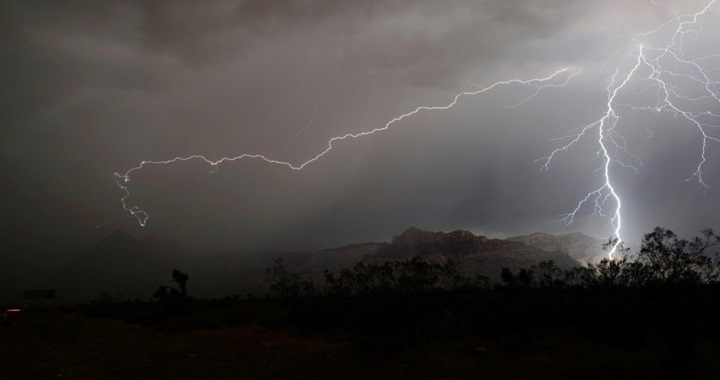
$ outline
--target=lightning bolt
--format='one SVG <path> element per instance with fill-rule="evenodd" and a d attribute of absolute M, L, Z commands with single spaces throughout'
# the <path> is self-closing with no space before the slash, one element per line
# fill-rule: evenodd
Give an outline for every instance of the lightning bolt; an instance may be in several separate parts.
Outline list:
<path fill-rule="evenodd" d="M 686 57 L 681 43 L 686 35 L 698 32 L 692 27 L 697 26 L 699 18 L 705 15 L 715 4 L 717 0 L 711 0 L 701 11 L 680 15 L 668 5 L 654 1 L 651 3 L 670 9 L 675 16 L 648 32 L 637 34 L 625 47 L 637 43 L 636 58 L 632 67 L 623 74 L 619 81 L 620 70 L 616 70 L 606 90 L 607 94 L 606 110 L 601 118 L 578 128 L 570 134 L 557 140 L 567 142 L 539 161 L 543 163 L 541 170 L 549 170 L 550 163 L 560 154 L 566 152 L 595 132 L 598 146 L 597 156 L 601 158 L 600 170 L 603 179 L 602 183 L 580 200 L 572 211 L 563 216 L 566 226 L 572 224 L 577 216 L 586 205 L 590 205 L 594 215 L 606 217 L 613 229 L 614 238 L 607 255 L 612 260 L 623 241 L 621 236 L 622 226 L 622 199 L 613 182 L 613 165 L 638 171 L 636 165 L 624 161 L 619 156 L 623 153 L 642 164 L 640 160 L 629 152 L 624 137 L 616 130 L 620 117 L 617 95 L 633 81 L 645 80 L 650 82 L 643 91 L 654 88 L 658 94 L 658 100 L 654 106 L 634 106 L 630 104 L 621 104 L 634 111 L 668 112 L 678 120 L 684 120 L 697 129 L 701 140 L 701 152 L 696 169 L 686 181 L 696 180 L 706 191 L 711 188 L 704 179 L 704 167 L 707 161 L 707 148 L 710 143 L 720 143 L 720 139 L 712 135 L 709 130 L 719 127 L 701 122 L 701 116 L 719 117 L 711 111 L 692 112 L 680 103 L 708 100 L 716 105 L 720 105 L 720 98 L 717 93 L 720 82 L 710 80 L 711 74 L 701 63 L 712 58 L 719 58 L 720 53 L 693 59 Z M 667 80 L 675 78 L 684 79 L 701 86 L 704 90 L 703 95 L 693 97 L 682 94 L 679 88 L 670 84 Z M 668 42 L 659 46 L 647 46 L 637 42 L 641 39 L 646 39 L 660 33 L 667 27 L 675 27 Z M 677 67 L 692 68 L 693 74 L 678 72 Z M 645 67 L 651 73 L 641 78 L 639 72 Z M 610 200 L 613 208 L 606 205 Z"/>
<path fill-rule="evenodd" d="M 542 172 L 549 170 L 554 160 L 587 139 L 597 145 L 595 157 L 601 162 L 596 171 L 601 177 L 601 182 L 576 204 L 575 208 L 561 218 L 567 227 L 571 225 L 583 210 L 589 207 L 594 215 L 606 218 L 613 231 L 614 240 L 607 256 L 612 260 L 622 243 L 623 215 L 623 201 L 614 176 L 618 170 L 632 170 L 637 173 L 642 165 L 641 159 L 632 153 L 619 129 L 622 109 L 669 114 L 679 121 L 685 121 L 696 130 L 700 139 L 700 154 L 696 168 L 686 180 L 698 182 L 706 192 L 710 187 L 704 177 L 708 145 L 720 142 L 711 132 L 720 129 L 720 116 L 711 110 L 699 111 L 691 109 L 688 103 L 710 102 L 716 108 L 720 102 L 720 82 L 712 80 L 712 71 L 705 66 L 714 59 L 720 58 L 720 54 L 691 58 L 683 51 L 684 38 L 700 31 L 699 21 L 718 1 L 710 0 L 701 10 L 694 13 L 681 14 L 665 3 L 655 0 L 649 0 L 653 5 L 665 8 L 672 13 L 672 17 L 651 30 L 636 35 L 605 60 L 606 66 L 623 52 L 632 49 L 632 64 L 624 68 L 617 67 L 606 88 L 606 101 L 599 118 L 577 128 L 565 136 L 555 139 L 561 144 L 540 160 Z M 448 110 L 456 105 L 461 98 L 483 94 L 501 86 L 520 85 L 534 88 L 531 94 L 509 107 L 513 108 L 525 104 L 545 89 L 564 87 L 575 77 L 582 73 L 584 69 L 565 67 L 545 77 L 499 81 L 484 87 L 468 81 L 478 90 L 458 92 L 447 104 L 419 107 L 391 119 L 382 125 L 365 131 L 337 136 L 328 140 L 325 149 L 304 161 L 295 163 L 269 157 L 262 154 L 244 153 L 236 156 L 211 159 L 204 155 L 198 154 L 158 161 L 146 160 L 122 173 L 114 173 L 116 183 L 123 193 L 120 201 L 124 210 L 130 213 L 142 227 L 147 224 L 150 215 L 138 206 L 129 204 L 131 175 L 147 167 L 154 165 L 167 165 L 194 160 L 199 160 L 216 169 L 222 163 L 253 159 L 299 171 L 330 153 L 340 141 L 357 139 L 386 131 L 405 119 L 423 112 Z M 656 92 L 657 100 L 653 106 L 619 103 L 619 96 L 640 83 L 646 83 L 639 93 Z M 701 87 L 704 94 L 691 96 L 683 93 L 682 87 L 674 84 L 674 80 L 684 80 Z M 298 134 L 313 124 L 321 104 L 334 89 L 317 102 L 309 122 Z M 668 28 L 671 33 L 663 45 L 646 41 L 659 38 Z"/>
<path fill-rule="evenodd" d="M 231 157 L 225 157 L 215 160 L 210 159 L 203 155 L 198 154 L 182 157 L 176 157 L 166 160 L 158 161 L 144 160 L 138 165 L 122 173 L 114 173 L 116 183 L 124 193 L 121 202 L 123 208 L 137 219 L 138 223 L 144 227 L 147 223 L 150 215 L 137 205 L 128 205 L 128 199 L 131 195 L 128 184 L 131 178 L 131 174 L 151 165 L 166 165 L 193 160 L 200 160 L 215 168 L 222 163 L 238 161 L 246 159 L 258 159 L 270 164 L 284 166 L 289 169 L 298 171 L 319 160 L 332 150 L 337 142 L 365 137 L 385 131 L 406 118 L 413 116 L 423 111 L 430 111 L 447 110 L 455 106 L 462 97 L 475 96 L 492 90 L 500 86 L 512 85 L 512 84 L 533 86 L 536 90 L 532 96 L 540 92 L 544 88 L 560 86 L 552 82 L 555 78 L 569 72 L 566 79 L 561 85 L 567 84 L 572 78 L 580 74 L 582 70 L 567 67 L 558 70 L 546 77 L 527 79 L 513 79 L 496 82 L 489 86 L 481 88 L 475 91 L 464 91 L 456 94 L 448 104 L 435 106 L 420 106 L 409 112 L 393 118 L 381 126 L 360 133 L 349 133 L 331 138 L 327 143 L 327 147 L 318 154 L 303 162 L 294 164 L 290 162 L 271 158 L 261 154 L 254 154 L 246 153 Z M 529 99 L 523 99 L 524 103 Z"/>

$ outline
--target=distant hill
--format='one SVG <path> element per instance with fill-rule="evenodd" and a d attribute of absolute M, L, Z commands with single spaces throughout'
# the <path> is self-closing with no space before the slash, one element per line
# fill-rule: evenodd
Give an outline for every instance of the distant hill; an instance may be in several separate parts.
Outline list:
<path fill-rule="evenodd" d="M 503 266 L 513 269 L 523 267 L 529 267 L 543 261 L 552 260 L 561 267 L 570 268 L 580 264 L 566 253 L 558 251 L 548 251 L 517 241 L 498 239 L 492 239 L 482 236 L 477 236 L 468 231 L 460 230 L 446 233 L 440 232 L 425 231 L 415 228 L 410 228 L 401 234 L 393 238 L 390 244 L 381 248 L 377 253 L 369 255 L 363 260 L 367 262 L 406 259 L 419 256 L 428 261 L 441 262 L 452 260 L 463 273 L 470 274 L 482 274 L 494 279 L 498 279 Z"/>
<path fill-rule="evenodd" d="M 87 300 L 105 292 L 120 292 L 129 297 L 142 297 L 148 300 L 157 287 L 168 283 L 172 269 L 176 268 L 189 274 L 188 292 L 191 296 L 209 297 L 251 292 L 258 294 L 266 290 L 265 269 L 272 266 L 275 258 L 282 257 L 285 267 L 289 270 L 316 279 L 327 269 L 333 272 L 352 267 L 361 262 L 371 263 L 392 260 L 404 260 L 419 256 L 428 261 L 441 262 L 452 260 L 464 274 L 482 274 L 498 281 L 502 266 L 514 269 L 531 266 L 545 260 L 552 260 L 562 267 L 572 267 L 593 254 L 592 248 L 601 245 L 597 241 L 582 234 L 552 235 L 540 233 L 503 240 L 477 236 L 468 231 L 438 232 L 409 228 L 388 243 L 371 242 L 306 252 L 261 252 L 245 254 L 234 252 L 192 254 L 176 241 L 157 236 L 138 239 L 122 231 L 117 231 L 102 239 L 89 249 L 77 255 L 59 271 L 56 282 L 59 296 L 66 295 L 70 299 Z"/>
<path fill-rule="evenodd" d="M 513 237 L 506 240 L 520 242 L 547 251 L 560 251 L 566 253 L 583 265 L 589 262 L 597 262 L 608 256 L 602 249 L 603 241 L 591 237 L 578 232 L 559 235 L 553 235 L 541 232 L 537 232 L 530 235 Z"/>

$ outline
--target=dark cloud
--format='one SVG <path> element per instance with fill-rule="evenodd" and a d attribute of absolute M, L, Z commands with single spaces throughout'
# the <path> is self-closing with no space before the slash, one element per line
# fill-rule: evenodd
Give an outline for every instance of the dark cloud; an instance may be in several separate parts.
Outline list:
<path fill-rule="evenodd" d="M 249 0 L 244 1 L 56 2 L 8 2 L 0 6 L 0 65 L 4 83 L 0 86 L 2 178 L 13 185 L 3 187 L 4 228 L 40 236 L 65 236 L 67 241 L 91 241 L 117 227 L 174 236 L 199 246 L 262 248 L 303 244 L 323 246 L 366 240 L 383 240 L 410 225 L 433 229 L 469 228 L 477 232 L 504 234 L 563 230 L 559 215 L 568 211 L 599 181 L 590 143 L 569 152 L 547 173 L 540 174 L 536 160 L 557 146 L 550 140 L 601 115 L 612 70 L 604 61 L 635 33 L 670 17 L 666 9 L 646 3 L 533 0 L 369 1 Z M 662 135 L 650 141 L 642 131 L 632 141 L 646 163 L 640 174 L 622 174 L 620 188 L 627 194 L 628 234 L 636 235 L 656 224 L 693 231 L 711 225 L 718 196 L 684 180 L 697 159 L 697 134 Z M 299 163 L 320 152 L 332 136 L 371 129 L 419 105 L 447 103 L 457 91 L 507 78 L 545 76 L 562 66 L 585 67 L 587 72 L 565 89 L 548 89 L 519 108 L 507 108 L 531 94 L 533 89 L 515 85 L 462 101 L 450 112 L 420 113 L 381 135 L 339 143 L 330 155 L 299 173 L 252 160 L 224 165 L 215 172 L 197 162 L 149 168 L 132 176 L 132 204 L 138 203 L 152 215 L 147 229 L 140 230 L 120 206 L 120 193 L 111 175 L 147 160 L 201 153 L 213 158 L 251 152 Z M 655 125 L 658 131 L 674 128 L 670 117 L 636 116 L 629 125 Z M 582 218 L 575 227 L 604 236 L 609 232 L 602 218 Z M 613 62 L 628 62 L 623 51 Z M 708 153 L 717 160 L 716 146 Z"/>

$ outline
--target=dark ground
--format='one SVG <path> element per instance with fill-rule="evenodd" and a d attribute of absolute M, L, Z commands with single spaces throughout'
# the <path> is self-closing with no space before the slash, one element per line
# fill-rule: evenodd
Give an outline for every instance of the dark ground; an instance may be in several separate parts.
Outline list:
<path fill-rule="evenodd" d="M 142 324 L 133 324 L 117 320 L 84 316 L 76 312 L 55 310 L 31 310 L 14 316 L 12 324 L 0 327 L 0 379 L 62 378 L 101 379 L 151 378 L 155 379 L 208 378 L 258 379 L 277 378 L 365 379 L 388 378 L 426 379 L 501 378 L 592 378 L 603 379 L 672 377 L 666 371 L 667 351 L 662 347 L 629 349 L 557 332 L 553 333 L 460 338 L 417 345 L 386 344 L 382 341 L 328 331 L 313 333 L 281 328 L 271 329 L 254 323 L 231 328 L 166 330 Z M 705 344 L 696 349 L 697 378 L 717 378 L 720 374 L 720 351 L 717 346 Z"/>
<path fill-rule="evenodd" d="M 104 294 L 89 303 L 61 308 L 31 308 L 11 315 L 10 323 L 0 324 L 0 379 L 68 378 L 91 379 L 169 379 L 186 378 L 273 379 L 504 379 L 720 379 L 720 252 L 707 256 L 706 250 L 720 248 L 720 237 L 709 230 L 702 237 L 691 240 L 679 239 L 671 231 L 658 228 L 646 236 L 636 260 L 606 260 L 583 267 L 562 269 L 550 261 L 516 272 L 504 267 L 501 273 L 502 282 L 491 285 L 481 277 L 463 277 L 451 263 L 428 263 L 419 258 L 358 266 L 336 273 L 325 273 L 324 282 L 312 283 L 285 269 L 281 259 L 267 271 L 271 294 L 261 298 L 235 295 L 219 299 L 196 299 L 187 295 L 188 274 L 173 269 L 171 282 L 153 293 L 154 301 L 130 300 L 119 294 Z"/>

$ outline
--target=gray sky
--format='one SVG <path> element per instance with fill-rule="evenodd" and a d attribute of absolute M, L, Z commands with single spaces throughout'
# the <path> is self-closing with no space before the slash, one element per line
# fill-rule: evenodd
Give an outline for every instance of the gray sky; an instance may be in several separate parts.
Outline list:
<path fill-rule="evenodd" d="M 651 36 L 630 42 L 636 33 L 651 30 L 674 16 L 670 8 L 650 1 L 468 0 L 429 1 L 386 0 L 333 2 L 313 0 L 250 0 L 203 2 L 177 1 L 129 2 L 124 1 L 4 2 L 0 7 L 0 67 L 4 79 L 0 91 L 0 174 L 3 178 L 2 239 L 84 246 L 118 228 L 137 234 L 166 235 L 193 246 L 214 249 L 273 249 L 329 246 L 372 240 L 387 240 L 410 225 L 433 230 L 467 229 L 494 237 L 536 232 L 580 231 L 606 239 L 612 232 L 605 217 L 590 217 L 592 206 L 580 210 L 575 224 L 565 227 L 560 216 L 574 209 L 578 201 L 603 183 L 596 138 L 585 139 L 558 156 L 546 173 L 537 161 L 563 144 L 555 139 L 600 118 L 607 110 L 607 88 L 617 68 L 622 76 L 635 62 L 639 44 L 664 45 L 677 22 Z M 626 139 L 628 152 L 615 156 L 638 166 L 638 173 L 612 163 L 613 184 L 623 201 L 623 234 L 631 241 L 658 224 L 685 234 L 718 225 L 720 190 L 704 188 L 690 178 L 701 158 L 702 140 L 696 128 L 666 112 L 640 112 L 631 108 L 658 102 L 658 87 L 641 77 L 651 75 L 646 67 L 617 97 L 618 130 Z M 112 177 L 145 161 L 200 154 L 212 160 L 249 152 L 298 165 L 324 150 L 330 137 L 371 130 L 419 106 L 447 105 L 456 93 L 514 78 L 546 77 L 562 67 L 583 72 L 562 88 L 546 88 L 519 107 L 509 107 L 533 94 L 534 87 L 511 84 L 471 97 L 464 97 L 448 111 L 419 112 L 379 134 L 335 143 L 332 151 L 300 172 L 252 159 L 222 164 L 215 170 L 199 161 L 147 167 L 131 175 L 129 205 L 138 205 L 151 215 L 144 229 L 119 204 L 123 194 Z M 698 19 L 698 32 L 684 35 L 685 53 L 692 58 L 711 56 L 700 62 L 720 81 L 718 41 L 720 4 Z M 720 189 L 720 144 L 709 141 L 706 152 L 705 182 Z M 718 102 L 682 100 L 691 112 L 720 112 Z M 698 12 L 708 1 L 669 2 L 678 12 Z M 703 88 L 683 87 L 680 76 L 672 87 L 688 97 L 702 94 Z M 706 116 L 704 124 L 719 125 L 719 119 Z M 676 72 L 693 74 L 686 65 Z"/>

